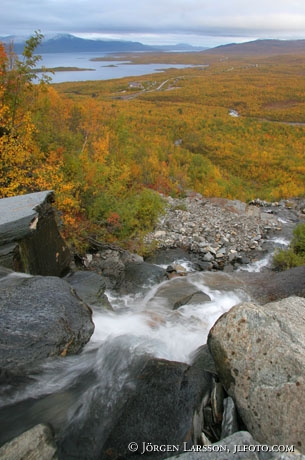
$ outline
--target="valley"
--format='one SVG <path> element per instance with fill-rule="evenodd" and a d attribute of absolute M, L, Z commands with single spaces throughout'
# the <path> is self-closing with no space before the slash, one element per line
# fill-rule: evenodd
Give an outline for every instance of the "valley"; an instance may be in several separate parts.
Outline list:
<path fill-rule="evenodd" d="M 8 165 L 2 172 L 1 186 L 2 196 L 44 189 L 54 189 L 63 220 L 65 236 L 79 246 L 80 242 L 75 242 L 75 235 L 85 243 L 87 234 L 93 234 L 111 242 L 118 241 L 122 244 L 141 246 L 141 240 L 162 208 L 162 196 L 183 197 L 190 189 L 206 197 L 220 197 L 247 202 L 257 198 L 269 201 L 305 196 L 304 130 L 305 116 L 305 53 L 300 42 L 286 44 L 280 48 L 277 44 L 258 41 L 251 45 L 232 45 L 205 51 L 187 52 L 134 52 L 109 54 L 105 57 L 92 56 L 98 62 L 120 63 L 132 62 L 128 66 L 156 63 L 173 66 L 161 72 L 122 78 L 55 83 L 28 99 L 31 103 L 31 124 L 24 131 L 23 141 L 31 146 L 32 157 L 26 160 L 33 168 L 29 176 L 20 148 L 17 156 L 12 155 L 16 141 L 13 137 L 11 145 L 6 144 Z M 18 109 L 20 123 L 24 123 L 28 107 L 25 97 L 23 106 Z M 14 173 L 10 176 L 12 162 L 14 157 Z M 181 64 L 184 68 L 173 68 Z"/>

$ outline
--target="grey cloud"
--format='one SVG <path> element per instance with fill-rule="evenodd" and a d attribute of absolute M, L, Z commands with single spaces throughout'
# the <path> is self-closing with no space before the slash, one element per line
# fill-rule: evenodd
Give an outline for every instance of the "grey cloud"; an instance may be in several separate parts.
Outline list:
<path fill-rule="evenodd" d="M 109 33 L 123 34 L 131 33 L 146 34 L 150 33 L 169 34 L 228 35 L 281 35 L 294 34 L 305 35 L 305 2 L 301 0 L 257 0 L 251 3 L 244 0 L 175 0 L 95 0 L 26 0 L 2 0 L 2 11 L 0 21 L 0 35 L 31 33 L 39 28 L 45 35 L 49 32 L 92 33 Z"/>

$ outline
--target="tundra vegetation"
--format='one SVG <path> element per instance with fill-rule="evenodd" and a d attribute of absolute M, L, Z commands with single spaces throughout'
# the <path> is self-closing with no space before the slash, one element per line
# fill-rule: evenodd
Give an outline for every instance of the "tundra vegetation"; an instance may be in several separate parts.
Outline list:
<path fill-rule="evenodd" d="M 62 219 L 64 236 L 79 251 L 86 249 L 89 236 L 111 242 L 119 241 L 124 247 L 140 250 L 142 236 L 149 231 L 163 208 L 162 195 L 182 196 L 190 189 L 209 197 L 214 196 L 247 201 L 258 197 L 268 201 L 305 195 L 304 135 L 305 131 L 305 51 L 278 55 L 228 55 L 210 52 L 122 55 L 122 59 L 137 62 L 159 62 L 192 64 L 197 67 L 168 70 L 157 74 L 138 77 L 134 86 L 134 78 L 54 84 L 36 66 L 40 58 L 34 52 L 43 36 L 37 31 L 26 43 L 22 58 L 18 58 L 11 47 L 0 46 L 0 193 L 2 197 L 48 189 L 54 189 Z"/>
<path fill-rule="evenodd" d="M 293 237 L 291 242 L 288 248 L 279 250 L 274 254 L 273 261 L 273 268 L 278 271 L 283 271 L 295 267 L 300 266 L 305 264 L 305 223 L 301 223 L 296 226 L 293 232 Z"/>

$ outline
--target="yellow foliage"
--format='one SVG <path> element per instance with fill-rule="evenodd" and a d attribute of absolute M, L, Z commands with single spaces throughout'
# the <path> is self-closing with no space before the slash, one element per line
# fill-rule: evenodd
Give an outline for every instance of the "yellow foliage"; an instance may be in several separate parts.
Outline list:
<path fill-rule="evenodd" d="M 133 198 L 147 188 L 166 194 L 183 194 L 186 189 L 192 189 L 206 196 L 221 196 L 245 200 L 257 197 L 276 200 L 285 197 L 305 195 L 305 173 L 304 126 L 293 122 L 305 123 L 305 80 L 299 78 L 305 71 L 304 59 L 286 62 L 282 59 L 269 57 L 267 61 L 262 58 L 248 59 L 230 58 L 230 63 L 210 57 L 210 67 L 197 69 L 170 70 L 165 74 L 140 77 L 144 91 L 130 99 L 129 79 L 103 82 L 72 83 L 48 88 L 44 91 L 36 89 L 30 104 L 18 106 L 16 115 L 21 125 L 0 137 L 0 191 L 2 197 L 44 189 L 54 189 L 57 199 L 57 206 L 61 212 L 66 234 L 70 236 L 87 228 L 89 208 L 96 217 L 95 232 L 101 223 L 109 229 L 108 238 L 114 239 L 113 233 L 118 232 L 124 221 L 122 215 L 134 206 Z M 0 48 L 0 126 L 6 126 L 12 113 L 3 98 L 5 90 Z M 183 57 L 187 61 L 203 59 L 202 55 L 189 53 Z M 230 109 L 236 110 L 240 116 L 234 118 L 230 116 Z M 117 201 L 121 208 L 113 209 Z M 176 52 L 170 59 L 178 59 Z M 135 223 L 138 217 L 138 213 L 133 216 Z"/>

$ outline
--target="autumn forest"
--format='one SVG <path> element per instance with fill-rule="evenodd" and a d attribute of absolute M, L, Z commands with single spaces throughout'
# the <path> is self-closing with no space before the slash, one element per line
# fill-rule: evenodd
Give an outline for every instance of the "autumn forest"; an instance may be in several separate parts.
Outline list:
<path fill-rule="evenodd" d="M 258 197 L 269 201 L 305 195 L 304 135 L 305 131 L 305 53 L 237 55 L 206 52 L 123 55 L 122 59 L 137 62 L 187 63 L 193 66 L 182 69 L 172 69 L 152 75 L 114 80 L 55 84 L 39 66 L 39 56 L 35 55 L 35 50 L 43 36 L 36 32 L 26 44 L 22 58 L 18 58 L 11 47 L 0 45 L 0 193 L 2 197 L 49 189 L 54 189 L 64 235 L 78 251 L 85 250 L 90 236 L 141 250 L 141 238 L 150 229 L 163 207 L 162 195 L 183 196 L 187 190 L 193 190 L 205 196 L 218 196 L 247 201 Z"/>

